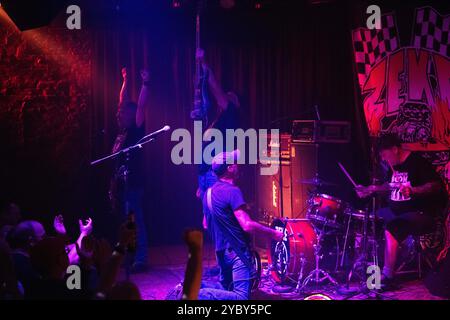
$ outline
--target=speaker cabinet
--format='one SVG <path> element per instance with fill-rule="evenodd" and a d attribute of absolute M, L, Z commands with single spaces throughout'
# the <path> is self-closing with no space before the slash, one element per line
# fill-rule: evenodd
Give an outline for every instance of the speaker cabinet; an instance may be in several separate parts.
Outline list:
<path fill-rule="evenodd" d="M 318 144 L 304 143 L 291 143 L 291 163 L 292 207 L 292 211 L 291 218 L 305 218 L 307 206 L 307 202 L 309 195 L 309 191 L 313 189 L 315 186 L 301 183 L 304 180 L 313 179 L 318 172 L 318 164 L 319 146 Z"/>
<path fill-rule="evenodd" d="M 281 217 L 291 217 L 292 211 L 292 204 L 291 197 L 292 191 L 290 165 L 290 134 L 280 134 L 279 154 L 274 154 L 272 150 L 268 146 L 268 153 L 271 158 L 276 158 L 279 169 L 276 175 L 260 175 L 260 169 L 267 165 L 259 163 L 256 174 L 256 182 L 257 204 L 259 213 L 258 216 L 258 221 L 263 222 L 270 223 L 271 219 Z M 267 138 L 268 143 L 270 143 L 270 135 Z"/>

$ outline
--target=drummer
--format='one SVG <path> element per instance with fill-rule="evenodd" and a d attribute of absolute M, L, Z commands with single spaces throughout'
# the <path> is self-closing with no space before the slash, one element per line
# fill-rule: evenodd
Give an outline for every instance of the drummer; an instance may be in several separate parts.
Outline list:
<path fill-rule="evenodd" d="M 443 182 L 430 163 L 419 155 L 402 148 L 401 141 L 396 135 L 389 134 L 379 138 L 378 145 L 378 150 L 381 160 L 387 164 L 388 170 L 386 176 L 387 180 L 383 185 L 357 186 L 356 191 L 359 197 L 365 198 L 374 193 L 385 193 L 389 195 L 387 207 L 380 209 L 377 214 L 383 218 L 386 224 L 385 237 L 386 243 L 384 264 L 381 281 L 383 290 L 392 290 L 397 288 L 394 278 L 395 268 L 399 244 L 410 235 L 421 235 L 433 232 L 435 228 L 435 217 L 443 212 L 447 201 L 447 196 Z"/>

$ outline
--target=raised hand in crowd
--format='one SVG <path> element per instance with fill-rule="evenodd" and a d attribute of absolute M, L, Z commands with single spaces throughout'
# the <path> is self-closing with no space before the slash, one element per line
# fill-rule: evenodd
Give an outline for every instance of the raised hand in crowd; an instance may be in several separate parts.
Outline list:
<path fill-rule="evenodd" d="M 126 67 L 123 67 L 121 70 L 121 72 L 123 79 L 127 79 L 128 77 L 128 71 Z"/>
<path fill-rule="evenodd" d="M 92 232 L 93 227 L 92 223 L 92 219 L 91 218 L 87 218 L 83 224 L 83 221 L 79 219 L 80 235 L 87 236 L 91 234 Z"/>
<path fill-rule="evenodd" d="M 60 214 L 54 217 L 53 226 L 57 234 L 62 235 L 66 235 L 66 230 L 65 228 L 63 216 Z"/>
<path fill-rule="evenodd" d="M 77 245 L 79 247 L 78 248 L 82 248 L 82 243 L 83 239 L 91 234 L 93 229 L 93 222 L 91 218 L 88 218 L 85 222 L 84 224 L 82 220 L 79 220 L 79 225 L 80 233 L 78 238 L 75 244 L 71 244 L 65 247 L 68 252 L 68 257 L 71 265 L 72 264 L 76 264 L 80 262 L 80 258 L 77 252 Z"/>

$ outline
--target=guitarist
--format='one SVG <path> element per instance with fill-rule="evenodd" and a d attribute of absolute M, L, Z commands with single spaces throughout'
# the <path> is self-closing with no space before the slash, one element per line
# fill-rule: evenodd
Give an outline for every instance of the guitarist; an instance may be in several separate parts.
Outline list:
<path fill-rule="evenodd" d="M 148 243 L 143 210 L 143 195 L 144 191 L 143 166 L 142 153 L 136 152 L 129 155 L 129 159 L 125 156 L 120 156 L 117 160 L 115 173 L 111 181 L 111 186 L 109 194 L 113 209 L 120 211 L 123 215 L 127 215 L 133 210 L 136 220 L 137 236 L 136 251 L 131 271 L 135 273 L 147 271 L 148 267 Z M 129 74 L 127 69 L 123 67 L 122 71 L 123 83 L 120 92 L 117 116 L 117 120 L 119 131 L 113 146 L 113 153 L 135 144 L 145 135 L 144 116 L 145 109 L 148 104 L 149 98 L 149 74 L 148 70 L 141 70 L 142 84 L 137 104 L 131 100 L 129 86 Z M 126 170 L 127 184 L 125 185 L 124 176 Z M 125 208 L 128 202 L 128 210 Z"/>
<path fill-rule="evenodd" d="M 245 211 L 246 205 L 241 191 L 235 182 L 239 174 L 237 161 L 239 157 L 239 149 L 232 152 L 223 152 L 214 157 L 212 164 L 212 169 L 218 178 L 217 182 L 204 193 L 203 202 L 204 217 L 203 222 L 204 228 L 209 230 L 215 244 L 216 257 L 220 270 L 220 285 L 216 288 L 202 288 L 199 293 L 199 299 L 210 300 L 245 300 L 250 298 L 251 282 L 255 273 L 251 258 L 249 233 L 261 233 L 279 242 L 284 237 L 282 232 L 262 225 L 252 220 Z"/>
<path fill-rule="evenodd" d="M 215 77 L 213 72 L 204 59 L 204 50 L 200 48 L 196 50 L 196 58 L 202 68 L 204 77 L 206 78 L 209 90 L 215 98 L 217 106 L 217 111 L 214 121 L 207 127 L 218 129 L 225 138 L 226 129 L 235 129 L 240 128 L 241 123 L 239 114 L 240 104 L 238 97 L 233 91 L 225 92 L 219 84 Z M 211 169 L 211 166 L 203 162 L 200 166 L 199 171 L 199 176 L 198 180 L 199 186 L 197 190 L 197 197 L 202 199 L 204 192 L 216 182 L 217 178 Z M 202 147 L 205 148 L 206 144 Z"/>

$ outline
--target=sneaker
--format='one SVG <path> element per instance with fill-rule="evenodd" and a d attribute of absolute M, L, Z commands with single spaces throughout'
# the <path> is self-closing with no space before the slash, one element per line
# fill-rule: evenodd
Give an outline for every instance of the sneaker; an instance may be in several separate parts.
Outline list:
<path fill-rule="evenodd" d="M 166 294 L 165 300 L 182 300 L 183 292 L 183 282 L 181 282 L 175 286 L 172 290 L 171 289 L 167 295 Z"/>

